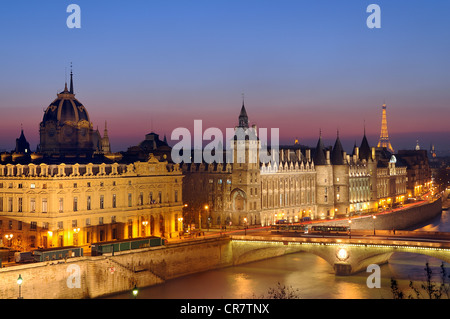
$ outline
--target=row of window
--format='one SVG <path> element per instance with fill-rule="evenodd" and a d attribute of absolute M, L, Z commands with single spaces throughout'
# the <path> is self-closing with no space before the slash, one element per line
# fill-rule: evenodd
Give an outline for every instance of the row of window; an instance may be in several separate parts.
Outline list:
<path fill-rule="evenodd" d="M 13 220 L 9 220 L 8 222 L 7 229 L 10 230 L 21 230 L 23 229 L 23 225 L 22 221 L 17 221 L 17 227 L 18 228 L 14 229 L 13 224 Z M 38 225 L 36 221 L 31 221 L 30 224 L 30 230 L 37 230 Z M 64 222 L 62 221 L 58 221 L 57 224 L 57 229 L 59 230 L 63 230 L 64 228 Z M 45 230 L 49 229 L 49 223 L 47 222 L 42 222 L 41 227 L 44 231 Z M 77 228 L 79 227 L 78 222 L 78 220 L 72 220 L 71 225 L 72 228 Z M 98 225 L 102 225 L 106 222 L 105 221 L 104 217 L 98 217 Z M 91 218 L 86 218 L 85 221 L 85 226 L 91 226 Z M 116 216 L 111 216 L 110 222 L 112 223 L 116 223 Z M 0 220 L 0 230 L 3 226 L 3 220 Z"/>
<path fill-rule="evenodd" d="M 41 212 L 46 213 L 48 212 L 48 202 L 47 198 L 43 198 L 41 204 Z M 18 198 L 17 201 L 17 211 L 19 212 L 23 212 L 24 210 L 24 205 L 23 198 Z M 29 211 L 32 212 L 36 212 L 36 200 L 35 198 L 31 198 L 29 204 Z M 7 212 L 13 212 L 13 198 L 8 196 L 7 201 Z M 0 196 L 0 212 L 4 212 L 4 198 Z"/>
<path fill-rule="evenodd" d="M 280 207 L 292 205 L 309 204 L 314 204 L 314 190 L 307 190 L 306 192 L 302 191 L 302 192 L 291 193 L 279 194 L 279 201 L 277 206 L 275 194 L 268 194 L 270 195 L 263 194 L 262 202 L 263 208 L 273 207 L 278 206 Z M 327 197 L 325 194 L 325 202 Z"/>
<path fill-rule="evenodd" d="M 157 204 L 162 203 L 162 192 L 158 192 L 155 198 L 153 193 L 154 192 L 149 192 L 147 204 Z M 13 197 L 7 197 L 6 205 L 7 212 L 14 212 Z M 28 212 L 36 212 L 36 198 L 31 198 L 29 202 Z M 48 202 L 47 198 L 43 198 L 41 202 L 41 213 L 48 213 Z M 24 202 L 22 196 L 17 199 L 17 212 L 24 212 Z M 92 210 L 92 197 L 87 195 L 86 200 L 86 210 Z M 73 211 L 79 211 L 79 201 L 78 197 L 73 197 Z M 59 212 L 64 212 L 64 198 L 58 198 L 58 206 Z M 100 195 L 99 200 L 99 208 L 104 210 L 105 206 L 105 199 L 104 195 Z M 112 199 L 111 208 L 117 208 L 117 195 L 112 193 Z M 144 194 L 141 192 L 138 198 L 138 206 L 144 205 Z M 133 195 L 130 193 L 128 193 L 128 207 L 133 207 Z M 0 196 L 0 212 L 2 212 L 4 208 L 4 198 Z M 175 190 L 174 195 L 174 201 L 177 202 L 179 201 L 179 196 L 177 190 Z"/>
<path fill-rule="evenodd" d="M 0 183 L 0 188 L 14 188 L 14 183 Z M 40 185 L 37 185 L 34 183 L 30 183 L 30 187 L 31 189 L 35 189 L 35 188 Z M 24 188 L 24 187 L 23 183 L 18 183 L 16 188 Z M 92 183 L 91 182 L 87 182 L 87 183 L 82 186 L 91 187 L 92 187 Z M 105 182 L 100 182 L 97 186 L 103 187 L 105 186 Z M 58 186 L 59 190 L 64 188 L 64 184 L 60 183 Z M 43 183 L 45 184 L 42 184 L 42 189 L 47 189 L 47 183 Z M 73 188 L 78 188 L 79 184 L 77 183 L 73 183 Z M 114 181 L 113 180 L 112 185 L 112 186 L 116 186 L 116 182 Z M 131 181 L 128 181 L 128 185 L 131 186 Z M 177 180 L 175 180 L 176 184 Z"/>
<path fill-rule="evenodd" d="M 295 180 L 289 179 L 291 180 L 285 179 L 287 180 L 280 180 L 278 183 L 276 180 L 272 180 L 264 181 L 263 184 L 263 188 L 266 189 L 272 189 L 276 188 L 277 184 L 282 189 L 284 185 L 284 188 L 293 188 L 295 187 L 296 189 L 303 188 L 308 187 L 306 188 L 314 187 L 315 183 L 314 184 L 314 179 L 309 179 Z"/>

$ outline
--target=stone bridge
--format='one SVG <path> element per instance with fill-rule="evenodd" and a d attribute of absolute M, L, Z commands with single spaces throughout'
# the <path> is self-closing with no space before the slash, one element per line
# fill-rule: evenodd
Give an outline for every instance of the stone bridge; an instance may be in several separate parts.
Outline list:
<path fill-rule="evenodd" d="M 386 263 L 394 252 L 406 252 L 422 254 L 437 258 L 450 264 L 450 240 L 428 239 L 440 237 L 434 233 L 427 238 L 387 237 L 348 238 L 326 237 L 302 237 L 264 236 L 232 236 L 233 264 L 236 265 L 295 252 L 306 252 L 314 254 L 326 260 L 333 268 L 336 275 L 348 275 L 365 270 L 371 264 L 381 264 Z"/>

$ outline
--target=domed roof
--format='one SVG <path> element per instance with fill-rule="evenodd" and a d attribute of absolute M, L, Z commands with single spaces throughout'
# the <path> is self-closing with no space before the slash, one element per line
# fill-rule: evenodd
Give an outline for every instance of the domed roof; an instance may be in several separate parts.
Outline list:
<path fill-rule="evenodd" d="M 43 117 L 42 125 L 45 126 L 46 123 L 52 121 L 58 124 L 62 125 L 67 122 L 75 124 L 81 121 L 91 122 L 87 111 L 83 105 L 75 98 L 75 94 L 73 92 L 73 86 L 72 73 L 71 76 L 70 91 L 68 90 L 66 82 L 64 91 L 58 94 L 56 99 L 48 106 Z"/>

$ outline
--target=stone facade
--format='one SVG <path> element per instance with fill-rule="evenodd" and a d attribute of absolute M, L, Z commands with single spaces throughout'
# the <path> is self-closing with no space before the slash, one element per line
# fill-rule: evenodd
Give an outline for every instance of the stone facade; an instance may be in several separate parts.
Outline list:
<path fill-rule="evenodd" d="M 239 225 L 243 226 L 256 224 L 267 225 L 273 224 L 278 220 L 286 220 L 290 222 L 298 222 L 307 217 L 314 219 L 331 218 L 365 212 L 374 212 L 388 200 L 393 203 L 404 201 L 406 196 L 406 166 L 402 163 L 391 163 L 387 166 L 383 151 L 369 146 L 365 134 L 360 147 L 355 147 L 351 155 L 344 152 L 338 135 L 334 147 L 325 148 L 321 136 L 315 149 L 311 149 L 297 145 L 290 147 L 281 147 L 277 154 L 272 154 L 271 160 L 267 163 L 251 160 L 259 157 L 260 142 L 257 137 L 256 127 L 249 128 L 246 110 L 243 105 L 239 118 L 239 124 L 235 129 L 243 129 L 247 138 L 233 138 L 222 163 L 183 163 L 181 167 L 185 177 L 183 188 L 186 222 L 189 224 L 200 223 L 202 227 Z M 388 183 L 389 192 L 382 192 Z M 228 157 L 234 160 L 227 162 Z M 194 155 L 190 158 L 200 158 Z"/>
<path fill-rule="evenodd" d="M 18 165 L 9 164 L 0 166 L 0 229 L 4 245 L 21 250 L 27 250 L 38 247 L 54 247 L 76 245 L 86 245 L 96 242 L 153 235 L 170 237 L 177 235 L 182 228 L 178 219 L 182 214 L 182 184 L 183 176 L 178 165 L 160 161 L 151 155 L 147 162 L 138 162 L 127 164 L 68 164 L 62 163 L 57 165 L 39 164 Z M 14 234 L 11 242 L 5 242 L 5 234 Z M 148 221 L 147 226 L 142 225 L 142 221 Z"/>

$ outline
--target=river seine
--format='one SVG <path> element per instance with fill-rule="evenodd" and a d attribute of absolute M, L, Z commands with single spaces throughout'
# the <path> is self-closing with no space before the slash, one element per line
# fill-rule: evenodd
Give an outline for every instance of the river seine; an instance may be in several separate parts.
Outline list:
<path fill-rule="evenodd" d="M 242 299 L 267 297 L 268 289 L 276 288 L 278 283 L 293 289 L 298 297 L 304 299 L 392 299 L 391 278 L 395 278 L 407 298 L 413 292 L 407 287 L 412 280 L 418 288 L 425 278 L 425 265 L 427 261 L 432 269 L 435 282 L 441 283 L 440 272 L 441 261 L 427 256 L 409 253 L 394 253 L 391 257 L 388 264 L 381 265 L 381 288 L 368 288 L 366 282 L 370 273 L 362 272 L 349 276 L 335 276 L 332 267 L 324 260 L 312 254 L 306 253 L 297 253 L 238 266 L 208 271 L 167 281 L 161 285 L 140 289 L 139 294 L 139 299 Z M 447 210 L 443 213 L 415 230 L 450 232 L 450 214 Z M 111 298 L 132 298 L 129 292 L 108 297 Z M 444 264 L 449 274 L 450 274 L 450 264 Z"/>

